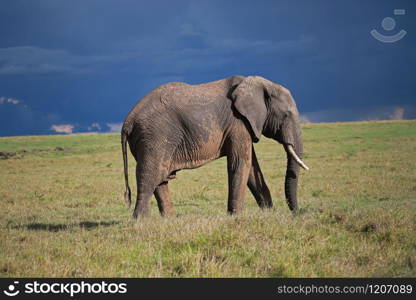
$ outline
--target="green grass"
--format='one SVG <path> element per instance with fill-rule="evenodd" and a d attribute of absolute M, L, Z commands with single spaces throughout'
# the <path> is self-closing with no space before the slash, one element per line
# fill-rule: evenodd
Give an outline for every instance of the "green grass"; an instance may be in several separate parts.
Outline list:
<path fill-rule="evenodd" d="M 0 276 L 5 277 L 228 277 L 389 277 L 416 276 L 416 121 L 305 124 L 304 125 L 305 161 L 312 170 L 302 173 L 298 192 L 301 209 L 299 215 L 293 217 L 284 201 L 283 180 L 285 169 L 285 154 L 280 145 L 264 138 L 255 148 L 274 200 L 274 208 L 269 211 L 261 211 L 248 191 L 243 214 L 231 217 L 226 215 L 227 184 L 225 159 L 221 159 L 195 170 L 182 171 L 170 184 L 174 206 L 178 214 L 177 218 L 163 218 L 158 215 L 156 200 L 152 199 L 152 216 L 136 223 L 131 221 L 131 214 L 123 200 L 124 184 L 119 134 L 21 137 L 0 138 L 0 152 L 27 151 L 15 157 L 0 160 Z M 134 159 L 129 155 L 131 181 L 134 187 Z M 55 151 L 57 146 L 66 147 L 64 151 Z"/>

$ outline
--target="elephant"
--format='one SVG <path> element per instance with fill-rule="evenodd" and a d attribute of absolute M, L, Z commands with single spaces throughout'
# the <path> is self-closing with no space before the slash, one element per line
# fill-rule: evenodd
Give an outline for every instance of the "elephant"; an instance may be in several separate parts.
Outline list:
<path fill-rule="evenodd" d="M 128 181 L 127 141 L 131 152 L 136 161 L 137 198 L 133 214 L 134 220 L 150 214 L 150 199 L 154 193 L 161 216 L 175 215 L 168 188 L 168 181 L 174 178 L 179 170 L 197 168 L 221 157 L 227 157 L 228 185 L 228 214 L 241 212 L 247 185 L 260 208 L 272 208 L 272 199 L 261 170 L 252 143 L 257 143 L 263 135 L 282 144 L 287 154 L 287 165 L 285 179 L 285 197 L 290 210 L 294 212 L 298 211 L 297 190 L 300 168 L 309 169 L 302 160 L 303 150 L 303 142 L 296 103 L 287 88 L 259 76 L 234 76 L 229 78 L 201 84 L 192 85 L 182 82 L 169 82 L 158 87 L 143 97 L 129 113 L 125 119 L 121 131 L 121 138 L 124 168 L 125 186 L 125 200 L 131 206 L 131 192 Z"/>

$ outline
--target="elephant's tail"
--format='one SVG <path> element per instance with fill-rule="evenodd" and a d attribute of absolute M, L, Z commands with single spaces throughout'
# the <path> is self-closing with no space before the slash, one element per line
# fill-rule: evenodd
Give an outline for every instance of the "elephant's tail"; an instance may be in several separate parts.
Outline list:
<path fill-rule="evenodd" d="M 125 189 L 124 197 L 130 208 L 131 204 L 131 192 L 128 181 L 128 169 L 127 150 L 127 134 L 122 128 L 121 135 L 121 140 L 123 156 L 124 171 L 125 181 L 126 191 Z"/>

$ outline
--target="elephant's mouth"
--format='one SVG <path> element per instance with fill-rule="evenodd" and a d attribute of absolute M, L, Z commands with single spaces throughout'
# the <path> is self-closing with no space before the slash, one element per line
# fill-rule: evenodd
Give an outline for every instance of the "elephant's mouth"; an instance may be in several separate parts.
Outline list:
<path fill-rule="evenodd" d="M 286 151 L 301 167 L 306 170 L 309 170 L 309 167 L 299 158 L 294 149 L 292 145 L 290 144 L 284 144 L 284 147 Z"/>

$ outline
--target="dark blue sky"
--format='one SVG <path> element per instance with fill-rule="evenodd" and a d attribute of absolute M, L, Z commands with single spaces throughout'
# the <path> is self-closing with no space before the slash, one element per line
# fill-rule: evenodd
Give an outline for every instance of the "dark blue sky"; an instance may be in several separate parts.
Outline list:
<path fill-rule="evenodd" d="M 416 119 L 416 1 L 321 1 L 315 0 L 293 1 L 195 1 L 39 0 L 35 1 L 1 0 L 0 6 L 0 135 L 50 134 L 57 132 L 107 131 L 116 130 L 136 101 L 158 85 L 169 81 L 204 82 L 236 75 L 260 75 L 290 88 L 305 119 L 313 122 L 330 121 L 348 121 L 378 119 Z M 385 35 L 393 35 L 404 29 L 407 33 L 404 38 L 394 43 L 384 43 L 373 38 L 369 31 L 374 29 Z M 386 17 L 394 18 L 396 27 L 389 31 L 384 29 L 381 22 Z M 394 15 L 394 9 L 405 9 L 405 15 Z"/>

